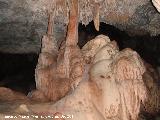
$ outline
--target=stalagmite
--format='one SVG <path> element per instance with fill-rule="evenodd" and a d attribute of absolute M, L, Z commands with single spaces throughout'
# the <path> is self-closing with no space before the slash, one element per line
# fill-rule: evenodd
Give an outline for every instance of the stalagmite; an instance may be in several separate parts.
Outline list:
<path fill-rule="evenodd" d="M 79 19 L 78 14 L 79 16 L 78 11 L 78 1 L 76 0 L 72 0 L 72 1 L 71 5 L 72 3 L 69 19 L 68 29 L 67 33 L 65 49 L 64 56 L 65 72 L 66 77 L 69 78 L 73 75 L 70 76 L 70 72 L 75 68 L 71 68 L 71 66 L 78 67 L 78 66 L 81 67 L 83 63 L 81 63 L 82 56 L 80 52 L 80 50 L 77 45 L 78 41 L 78 17 Z M 81 75 L 82 74 L 82 70 L 79 70 L 82 68 L 77 68 L 78 71 L 75 71 L 78 73 L 79 71 Z M 81 60 L 80 61 L 80 62 L 77 61 Z M 74 77 L 73 79 L 75 79 Z M 79 75 L 78 76 L 79 78 Z"/>
<path fill-rule="evenodd" d="M 42 39 L 42 47 L 41 52 L 39 56 L 38 63 L 35 72 L 36 80 L 36 84 L 37 90 L 32 93 L 28 94 L 32 99 L 36 100 L 36 95 L 37 99 L 41 99 L 44 101 L 43 97 L 47 99 L 46 100 L 50 100 L 55 102 L 63 97 L 70 91 L 76 87 L 82 79 L 83 71 L 83 65 L 84 67 L 83 58 L 81 52 L 78 46 L 77 47 L 78 37 L 78 4 L 76 0 L 73 0 L 71 9 L 67 35 L 65 43 L 61 44 L 60 48 L 58 51 L 58 47 L 55 41 L 53 32 L 54 24 L 54 18 L 52 13 L 49 14 L 49 18 L 47 35 L 45 35 Z M 39 98 L 38 98 L 40 95 L 41 97 Z"/>

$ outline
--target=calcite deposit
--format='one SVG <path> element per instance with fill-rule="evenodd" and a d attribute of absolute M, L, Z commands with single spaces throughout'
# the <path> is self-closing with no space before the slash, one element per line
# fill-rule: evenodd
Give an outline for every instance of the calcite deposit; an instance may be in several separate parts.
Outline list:
<path fill-rule="evenodd" d="M 123 26 L 130 28 L 123 23 L 132 23 L 131 18 L 140 18 L 133 20 L 132 26 L 136 25 L 141 26 L 140 29 L 147 30 L 146 25 L 149 25 L 151 21 L 146 18 L 159 18 L 154 16 L 155 14 L 158 16 L 149 3 L 144 0 L 138 0 L 140 1 L 133 0 L 132 2 L 127 0 L 122 1 L 92 0 L 85 1 L 69 0 L 57 0 L 53 1 L 47 1 L 43 3 L 47 5 L 48 23 L 47 33 L 42 36 L 41 43 L 42 43 L 37 65 L 35 71 L 36 90 L 30 92 L 27 97 L 23 95 L 6 88 L 0 88 L 0 98 L 1 104 L 0 113 L 0 119 L 9 113 L 12 115 L 17 115 L 22 114 L 32 116 L 30 119 L 34 119 L 32 115 L 37 115 L 42 117 L 51 115 L 58 118 L 60 120 L 64 120 L 66 115 L 74 120 L 140 120 L 139 113 L 146 112 L 154 115 L 159 112 L 160 104 L 160 93 L 158 83 L 159 79 L 157 74 L 153 68 L 143 60 L 137 52 L 129 48 L 119 50 L 118 44 L 114 41 L 111 41 L 108 36 L 102 35 L 97 36 L 88 42 L 80 49 L 77 44 L 78 42 L 78 23 L 88 24 L 94 18 L 94 24 L 96 29 L 99 30 L 99 22 L 109 15 L 111 15 L 113 19 L 113 23 L 117 23 L 119 21 Z M 58 20 L 62 20 L 67 26 L 65 39 L 57 41 L 56 26 Z M 146 14 L 150 7 L 154 14 L 149 14 L 142 16 L 141 15 L 143 9 Z M 30 7 L 40 11 L 38 4 L 41 0 Z M 118 9 L 120 13 L 115 15 L 112 11 L 112 9 L 116 11 Z M 127 6 L 132 7 L 131 11 L 127 11 Z M 143 23 L 137 23 L 139 19 L 143 20 Z M 5 2 L 2 3 L 8 7 L 10 6 Z M 127 4 L 124 7 L 120 7 L 123 3 Z M 135 7 L 137 3 L 140 8 Z M 14 104 L 8 104 L 13 101 Z M 27 3 L 34 1 L 30 0 Z M 97 10 L 93 12 L 94 8 Z M 158 30 L 154 32 L 157 33 Z"/>
<path fill-rule="evenodd" d="M 56 40 L 60 41 L 64 40 L 67 30 L 67 26 L 69 22 L 69 12 L 71 8 L 71 0 L 13 0 L 15 1 L 7 0 L 0 0 L 0 17 L 1 15 L 0 22 L 0 52 L 9 53 L 39 53 L 41 46 L 41 42 L 40 40 L 45 33 L 47 29 L 47 25 L 48 13 L 50 11 L 55 10 L 54 14 L 55 20 L 54 27 L 55 27 L 54 31 Z M 99 29 L 100 22 L 103 22 L 107 24 L 112 25 L 121 30 L 125 31 L 131 35 L 144 35 L 148 34 L 153 35 L 158 35 L 160 32 L 159 27 L 160 29 L 160 15 L 156 9 L 149 0 L 120 0 L 122 1 L 116 0 L 79 0 L 79 12 L 78 23 L 83 23 L 81 24 L 88 25 L 93 19 L 96 30 L 100 30 Z M 159 0 L 152 0 L 157 2 Z M 155 2 L 153 3 L 159 3 Z"/>

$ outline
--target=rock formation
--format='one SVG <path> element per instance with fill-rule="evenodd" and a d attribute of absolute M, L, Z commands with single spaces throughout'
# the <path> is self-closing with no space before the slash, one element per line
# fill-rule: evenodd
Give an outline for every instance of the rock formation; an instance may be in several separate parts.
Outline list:
<path fill-rule="evenodd" d="M 54 25 L 55 27 L 54 31 L 56 40 L 65 40 L 65 34 L 67 31 L 67 27 L 69 20 L 69 13 L 71 4 L 71 0 L 37 0 L 39 1 L 31 0 L 16 0 L 12 1 L 8 0 L 0 0 L 0 13 L 1 17 L 0 22 L 0 52 L 17 53 L 39 53 L 41 47 L 41 43 L 40 38 L 45 34 L 47 27 L 47 19 L 48 17 L 47 12 L 51 7 L 55 9 L 55 21 Z M 86 1 L 82 0 L 79 0 L 79 15 L 78 22 L 86 25 L 93 20 L 98 31 L 99 26 L 99 22 L 104 22 L 104 23 L 112 25 L 133 35 L 143 35 L 145 34 L 158 35 L 160 32 L 159 28 L 160 24 L 160 15 L 149 0 L 123 0 L 119 1 L 113 0 L 90 0 Z"/>
<path fill-rule="evenodd" d="M 146 101 L 149 97 L 149 95 L 159 102 L 159 99 L 156 99 L 151 93 L 147 92 L 149 90 L 159 92 L 157 88 L 153 90 L 147 87 L 149 84 L 147 83 L 148 79 L 144 74 L 151 75 L 146 72 L 146 68 L 143 61 L 138 54 L 134 51 L 128 48 L 120 51 L 115 41 L 111 41 L 107 36 L 101 35 L 90 41 L 80 50 L 77 45 L 78 39 L 78 2 L 75 0 L 73 0 L 71 6 L 68 29 L 66 39 L 66 41 L 61 42 L 60 47 L 53 41 L 54 35 L 51 28 L 53 27 L 54 20 L 49 19 L 48 31 L 47 35 L 43 37 L 42 42 L 42 47 L 37 66 L 36 71 L 36 78 L 37 90 L 30 95 L 36 97 L 36 95 L 44 94 L 41 96 L 57 103 L 51 106 L 49 111 L 53 113 L 58 111 L 62 114 L 72 114 L 78 117 L 74 120 L 91 119 L 100 119 L 115 120 L 113 119 L 122 120 L 120 119 L 126 120 L 130 119 L 133 120 L 137 120 L 141 109 L 141 105 L 144 105 L 144 108 L 149 111 L 155 112 L 155 106 L 148 101 Z M 38 110 L 31 106 L 31 110 L 36 113 L 40 113 L 44 110 Z M 73 91 L 69 93 L 71 91 L 71 87 Z M 112 94 L 114 91 L 114 95 Z"/>
<path fill-rule="evenodd" d="M 39 115 L 44 114 L 49 114 L 61 116 L 64 115 L 72 115 L 74 116 L 73 120 L 138 120 L 139 114 L 142 111 L 154 114 L 159 111 L 160 103 L 159 87 L 157 83 L 158 79 L 154 70 L 142 60 L 136 51 L 128 48 L 120 51 L 116 42 L 110 40 L 108 36 L 100 35 L 90 41 L 81 49 L 77 46 L 78 40 L 78 23 L 81 22 L 86 25 L 92 20 L 94 20 L 95 29 L 99 30 L 99 21 L 109 22 L 122 29 L 126 29 L 128 32 L 132 32 L 136 29 L 153 34 L 159 33 L 159 30 L 151 24 L 159 18 L 159 14 L 155 11 L 149 2 L 145 0 L 135 0 L 131 1 L 127 0 L 120 1 L 98 0 L 99 1 L 90 0 L 86 1 L 82 0 L 56 0 L 52 1 L 48 0 L 44 2 L 40 1 L 30 7 L 37 11 L 42 10 L 41 7 L 45 6 L 48 12 L 48 26 L 47 33 L 43 36 L 41 50 L 35 72 L 36 90 L 28 94 L 29 98 L 34 101 L 38 101 L 47 102 L 51 101 L 53 103 L 24 105 L 20 105 L 14 112 L 18 113 L 20 112 L 28 114 L 34 113 Z M 62 40 L 56 41 L 57 33 L 57 26 L 60 26 L 64 29 L 62 22 L 68 26 L 64 33 L 67 32 L 66 41 Z M 11 98 L 6 98 L 8 99 L 15 100 L 16 94 L 10 90 L 11 89 L 1 88 L 0 90 L 5 93 L 11 93 Z M 22 95 L 18 95 L 19 99 L 29 99 Z M 9 3 L 1 2 L 2 5 L 8 7 Z M 37 1 L 28 0 L 28 4 L 32 3 Z M 142 16 L 143 12 L 148 14 Z M 133 28 L 134 25 L 134 29 L 130 31 L 129 29 Z M 26 3 L 24 1 L 18 4 Z M 128 8 L 132 8 L 129 12 Z M 118 10 L 118 13 L 113 13 Z M 124 2 L 126 6 L 123 6 Z M 109 16 L 113 16 L 110 19 Z M 60 22 L 60 25 L 56 24 Z M 147 26 L 152 26 L 153 28 Z M 33 49 L 28 51 L 33 51 Z"/>
<path fill-rule="evenodd" d="M 72 7 L 70 14 L 70 18 L 67 35 L 65 43 L 60 46 L 60 50 L 58 50 L 58 47 L 53 38 L 54 38 L 53 30 L 54 20 L 53 16 L 50 15 L 49 20 L 47 36 L 46 34 L 42 39 L 42 47 L 41 52 L 39 56 L 38 63 L 35 71 L 36 81 L 36 85 L 37 89 L 39 92 L 35 91 L 29 95 L 31 98 L 35 99 L 36 95 L 44 94 L 44 98 L 45 97 L 50 100 L 55 101 L 56 101 L 63 97 L 70 91 L 76 87 L 82 79 L 84 62 L 83 63 L 83 58 L 80 50 L 78 46 L 77 47 L 78 39 L 78 16 L 77 18 L 78 10 L 78 5 L 77 1 L 73 0 Z"/>
<path fill-rule="evenodd" d="M 29 101 L 29 99 L 23 94 L 19 92 L 14 91 L 8 88 L 2 87 L 0 87 L 0 101 L 3 102 L 10 102 L 14 103 L 12 102 L 16 103 L 21 102 L 28 103 Z"/>
<path fill-rule="evenodd" d="M 62 115 L 70 115 L 74 116 L 72 120 L 85 120 L 83 119 L 94 120 L 138 120 L 139 114 L 142 110 L 143 111 L 154 114 L 159 111 L 160 100 L 159 95 L 159 86 L 157 85 L 158 79 L 154 70 L 151 66 L 144 62 L 136 52 L 129 48 L 119 51 L 118 47 L 115 41 L 110 41 L 107 36 L 100 35 L 95 38 L 87 43 L 82 50 L 83 51 L 88 48 L 87 55 L 82 56 L 86 61 L 90 56 L 89 63 L 87 60 L 83 69 L 83 75 L 81 81 L 78 85 L 73 91 L 69 93 L 72 84 L 69 78 L 65 77 L 64 79 L 60 78 L 60 74 L 54 74 L 57 69 L 53 66 L 59 62 L 54 60 L 54 59 L 58 57 L 53 57 L 54 51 L 50 52 L 41 52 L 36 70 L 36 74 L 37 90 L 31 94 L 34 100 L 51 101 L 58 101 L 44 104 L 23 105 L 23 110 L 21 105 L 12 112 L 20 113 L 42 115 L 57 115 L 62 119 Z M 64 52 L 59 52 L 62 56 L 65 52 L 64 45 L 63 48 Z M 50 46 L 45 50 L 53 50 Z M 89 46 L 94 43 L 94 45 L 90 49 Z M 89 56 L 92 52 L 94 55 Z M 64 89 L 65 86 L 68 89 Z M 66 84 L 61 83 L 62 81 Z M 57 75 L 59 77 L 54 77 Z M 98 41 L 96 44 L 96 40 Z M 65 59 L 61 59 L 62 61 Z"/>
<path fill-rule="evenodd" d="M 147 69 L 143 76 L 143 78 L 145 85 L 147 89 L 147 92 L 148 100 L 144 103 L 143 108 L 144 106 L 143 111 L 144 111 L 150 114 L 154 115 L 160 112 L 160 85 L 159 76 L 155 69 L 150 65 L 147 63 L 145 63 L 146 69 Z"/>
<path fill-rule="evenodd" d="M 155 6 L 159 13 L 160 11 L 160 0 L 152 0 L 153 5 Z"/>
<path fill-rule="evenodd" d="M 60 100 L 54 104 L 49 106 L 44 104 L 43 110 L 37 109 L 40 107 L 39 105 L 35 106 L 30 106 L 29 109 L 35 113 L 39 114 L 45 111 L 47 113 L 54 113 L 59 112 L 65 115 L 69 114 L 75 116 L 73 120 L 82 120 L 86 119 L 91 120 L 130 120 L 128 119 L 134 120 L 138 120 L 138 115 L 140 111 L 140 107 L 141 103 L 144 103 L 147 98 L 147 90 L 142 77 L 145 71 L 145 67 L 142 60 L 136 52 L 130 49 L 126 49 L 122 51 L 118 52 L 118 46 L 113 42 L 108 42 L 96 52 L 92 59 L 91 57 L 90 68 L 86 73 L 89 74 L 88 79 L 85 79 L 80 82 L 78 87 L 71 93 L 67 95 Z M 96 39 L 103 42 L 96 43 L 99 44 L 91 47 L 97 50 L 97 45 L 101 46 L 105 43 L 103 41 L 109 39 L 106 37 L 100 37 L 100 36 Z M 100 56 L 101 59 L 97 59 L 96 55 L 106 56 L 106 58 Z M 85 48 L 90 45 L 91 41 L 86 44 Z M 87 52 L 93 52 L 93 49 L 89 49 L 91 50 Z M 112 55 L 110 51 L 114 51 Z M 100 54 L 101 51 L 105 54 Z M 106 52 L 103 51 L 105 47 Z M 95 38 L 92 43 L 94 43 Z"/>

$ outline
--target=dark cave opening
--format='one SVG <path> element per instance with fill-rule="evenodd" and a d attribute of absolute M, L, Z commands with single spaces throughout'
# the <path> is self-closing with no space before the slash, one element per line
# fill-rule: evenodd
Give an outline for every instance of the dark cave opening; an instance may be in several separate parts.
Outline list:
<path fill-rule="evenodd" d="M 35 82 L 34 73 L 37 62 L 38 56 L 37 54 L 8 54 L 0 53 L 0 67 L 0 87 L 6 87 L 16 91 L 21 92 L 27 95 L 29 91 L 35 89 Z"/>
<path fill-rule="evenodd" d="M 92 39 L 96 36 L 102 34 L 109 36 L 109 37 L 111 40 L 115 40 L 118 44 L 120 49 L 121 50 L 125 48 L 130 48 L 138 52 L 143 59 L 147 62 L 151 64 L 155 67 L 158 68 L 156 67 L 160 66 L 160 47 L 160 35 L 154 36 L 150 36 L 149 34 L 144 36 L 130 36 L 125 32 L 120 30 L 113 26 L 102 22 L 100 23 L 100 27 L 99 31 L 96 31 L 93 21 L 86 26 L 79 24 L 79 40 L 78 45 L 81 47 L 88 41 Z"/>

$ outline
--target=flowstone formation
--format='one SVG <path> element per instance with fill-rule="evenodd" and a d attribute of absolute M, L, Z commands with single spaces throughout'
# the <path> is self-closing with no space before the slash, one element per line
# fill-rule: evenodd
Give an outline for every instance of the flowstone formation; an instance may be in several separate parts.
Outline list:
<path fill-rule="evenodd" d="M 157 104 L 160 99 L 156 97 L 159 92 L 158 87 L 154 89 L 151 87 L 149 87 L 148 78 L 146 75 L 150 76 L 151 75 L 147 72 L 148 68 L 144 63 L 144 62 L 136 52 L 129 48 L 119 51 L 118 44 L 114 41 L 110 41 L 109 37 L 102 35 L 97 36 L 96 38 L 90 41 L 80 50 L 77 45 L 78 39 L 78 2 L 75 0 L 73 0 L 71 6 L 68 29 L 66 39 L 66 41 L 62 41 L 59 45 L 55 43 L 54 39 L 53 28 L 54 18 L 50 15 L 49 19 L 48 30 L 47 35 L 44 36 L 42 40 L 42 47 L 37 66 L 36 70 L 36 80 L 37 90 L 30 94 L 30 97 L 35 101 L 39 96 L 43 97 L 37 99 L 40 100 L 54 101 L 54 103 L 50 105 L 43 105 L 43 109 L 39 109 L 40 105 L 36 106 L 32 105 L 27 108 L 31 111 L 36 114 L 47 113 L 53 114 L 57 112 L 61 114 L 70 114 L 76 116 L 73 120 L 82 120 L 86 119 L 91 120 L 138 120 L 140 111 L 150 111 L 155 114 L 158 111 L 156 106 L 148 101 L 151 97 L 157 100 Z M 158 93 L 156 95 L 148 92 L 149 91 L 155 91 Z M 154 79 L 152 75 L 151 78 Z M 144 107 L 142 110 L 142 106 Z"/>
<path fill-rule="evenodd" d="M 63 120 L 62 115 L 73 115 L 73 120 L 82 120 L 86 119 L 91 120 L 139 120 L 139 114 L 143 111 L 153 114 L 157 113 L 159 110 L 160 101 L 159 94 L 159 88 L 157 84 L 158 79 L 154 70 L 151 66 L 144 62 L 136 52 L 128 48 L 120 51 L 115 41 L 111 41 L 107 36 L 101 35 L 90 41 L 81 49 L 82 53 L 87 53 L 80 56 L 85 60 L 84 64 L 83 73 L 82 78 L 79 84 L 72 91 L 68 93 L 71 89 L 68 88 L 72 85 L 67 77 L 61 80 L 60 78 L 54 78 L 51 73 L 53 73 L 50 68 L 55 69 L 52 64 L 58 62 L 53 59 L 58 58 L 49 53 L 43 51 L 53 50 L 55 44 L 46 44 L 51 46 L 46 47 L 42 51 L 39 57 L 39 62 L 36 69 L 37 90 L 31 94 L 36 98 L 32 100 L 53 101 L 55 102 L 32 104 L 31 100 L 26 103 L 15 106 L 13 103 L 12 113 L 16 114 L 20 114 L 31 115 L 35 114 L 40 116 L 57 115 Z M 11 101 L 16 99 L 16 94 L 13 98 L 12 94 Z M 3 87 L 2 92 L 8 93 Z M 52 51 L 53 54 L 58 52 Z M 0 115 L 1 119 L 4 115 Z M 23 99 L 25 97 L 18 97 Z M 38 71 L 42 68 L 41 72 Z M 67 89 L 64 89 L 67 85 Z M 43 67 L 45 68 L 43 71 Z M 38 65 L 45 65 L 41 66 Z"/>
<path fill-rule="evenodd" d="M 100 35 L 91 40 L 81 49 L 77 46 L 78 38 L 78 33 L 79 5 L 77 0 L 71 0 L 67 33 L 66 40 L 59 43 L 56 43 L 54 31 L 55 28 L 54 23 L 56 19 L 53 15 L 57 13 L 51 10 L 49 11 L 48 28 L 46 35 L 43 36 L 42 41 L 41 53 L 39 55 L 38 62 L 35 71 L 36 90 L 29 93 L 27 97 L 13 92 L 9 89 L 1 88 L 0 90 L 5 96 L 8 92 L 9 97 L 3 97 L 2 101 L 17 101 L 16 97 L 21 100 L 23 104 L 10 106 L 8 107 L 9 113 L 16 114 L 35 115 L 57 115 L 61 117 L 64 115 L 72 115 L 74 120 L 139 120 L 139 114 L 142 112 L 147 112 L 155 115 L 160 109 L 160 94 L 159 87 L 157 84 L 157 75 L 150 65 L 149 65 L 143 61 L 136 51 L 129 48 L 120 51 L 116 42 L 110 40 L 106 35 Z M 96 17 L 95 25 L 98 30 L 98 17 Z M 1 119 L 8 111 L 2 110 L 3 115 L 0 115 Z M 25 97 L 27 99 L 26 104 L 24 101 Z M 40 102 L 48 102 L 46 103 L 38 103 Z M 63 120 L 66 118 L 58 118 Z"/>
<path fill-rule="evenodd" d="M 42 110 L 40 105 L 34 106 L 30 106 L 28 107 L 32 112 L 37 114 L 46 113 L 50 113 L 52 114 L 58 112 L 62 114 L 68 115 L 69 114 L 75 116 L 73 119 L 76 120 L 85 120 L 83 119 L 93 120 L 138 120 L 138 116 L 140 112 L 140 107 L 147 99 L 147 89 L 143 80 L 142 77 L 145 71 L 145 67 L 143 62 L 139 55 L 134 51 L 130 49 L 126 49 L 119 51 L 117 44 L 113 41 L 112 43 L 107 36 L 100 35 L 94 39 L 88 42 L 82 50 L 85 51 L 88 47 L 88 52 L 84 58 L 86 57 L 86 66 L 89 66 L 88 70 L 85 66 L 84 78 L 79 84 L 74 91 L 64 97 L 52 105 L 44 105 Z M 95 46 L 89 46 L 92 44 Z M 100 56 L 98 58 L 95 56 Z"/>

